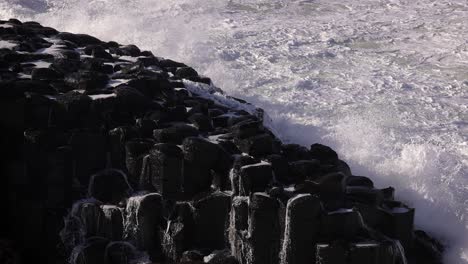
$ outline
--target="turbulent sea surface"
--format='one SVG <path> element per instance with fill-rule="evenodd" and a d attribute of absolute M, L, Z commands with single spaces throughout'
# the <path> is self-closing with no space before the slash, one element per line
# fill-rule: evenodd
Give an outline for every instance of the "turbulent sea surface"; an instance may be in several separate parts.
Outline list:
<path fill-rule="evenodd" d="M 34 20 L 63 31 L 92 34 L 104 40 L 115 40 L 124 44 L 136 44 L 141 48 L 151 50 L 156 55 L 184 62 L 196 68 L 199 72 L 212 78 L 215 84 L 230 94 L 244 99 L 264 109 L 271 118 L 271 126 L 283 140 L 306 145 L 316 142 L 321 142 L 332 146 L 351 167 L 354 174 L 371 176 L 379 187 L 395 186 L 398 198 L 416 208 L 416 227 L 424 229 L 447 244 L 446 263 L 468 263 L 468 0 L 198 0 L 1 0 L 0 5 L 0 20 L 14 17 L 24 20 Z"/>

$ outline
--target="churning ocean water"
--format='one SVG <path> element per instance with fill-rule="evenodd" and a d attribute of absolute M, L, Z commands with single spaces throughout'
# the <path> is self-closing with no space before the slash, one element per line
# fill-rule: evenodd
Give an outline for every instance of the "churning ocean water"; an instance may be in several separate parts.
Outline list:
<path fill-rule="evenodd" d="M 397 197 L 416 209 L 416 228 L 421 228 L 443 241 L 447 247 L 446 264 L 468 263 L 468 0 L 164 0 L 1 0 L 0 5 L 0 19 L 18 18 L 22 20 L 34 20 L 62 31 L 92 34 L 104 40 L 115 40 L 124 44 L 135 44 L 158 55 L 187 63 L 203 74 L 212 78 L 215 84 L 231 95 L 242 98 L 264 109 L 271 118 L 271 126 L 284 141 L 308 145 L 317 141 L 332 146 L 351 167 L 354 174 L 370 176 L 379 187 L 394 186 Z"/>

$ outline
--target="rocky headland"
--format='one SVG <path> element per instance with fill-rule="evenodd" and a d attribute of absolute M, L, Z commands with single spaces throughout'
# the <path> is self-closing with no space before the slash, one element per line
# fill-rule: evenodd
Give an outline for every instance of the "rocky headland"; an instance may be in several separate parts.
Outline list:
<path fill-rule="evenodd" d="M 443 246 L 413 225 L 415 209 L 395 200 L 393 187 L 377 188 L 369 177 L 355 175 L 334 150 L 318 143 L 309 147 L 282 143 L 263 122 L 264 111 L 244 101 L 227 95 L 212 84 L 211 80 L 185 64 L 156 56 L 135 46 L 103 41 L 89 35 L 60 32 L 36 22 L 0 21 L 0 71 L 2 144 L 4 157 L 2 167 L 4 176 L 0 241 L 0 263 L 55 263 L 90 264 L 168 263 L 255 264 L 371 264 L 442 263 Z"/>

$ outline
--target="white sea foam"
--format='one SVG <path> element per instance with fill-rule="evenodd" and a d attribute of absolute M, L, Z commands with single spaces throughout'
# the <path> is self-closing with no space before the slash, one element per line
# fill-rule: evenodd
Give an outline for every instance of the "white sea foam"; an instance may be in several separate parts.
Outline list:
<path fill-rule="evenodd" d="M 4 49 L 2 48 L 8 49 L 12 49 L 17 46 L 17 43 L 12 42 L 8 41 L 0 40 L 0 49 Z"/>
<path fill-rule="evenodd" d="M 164 1 L 144 0 L 119 1 L 111 0 L 7 0 L 0 3 L 0 18 L 15 17 L 28 20 L 36 20 L 60 30 L 92 34 L 106 40 L 115 40 L 125 44 L 133 43 L 158 55 L 184 62 L 195 67 L 197 71 L 212 78 L 215 84 L 231 95 L 242 98 L 266 110 L 273 120 L 271 124 L 284 140 L 307 145 L 317 141 L 333 146 L 350 165 L 354 173 L 371 176 L 378 187 L 395 186 L 397 198 L 416 208 L 416 225 L 448 243 L 449 249 L 446 254 L 446 263 L 468 263 L 468 41 L 468 2 L 464 0 L 317 0 L 313 1 L 283 0 L 174 0 Z"/>

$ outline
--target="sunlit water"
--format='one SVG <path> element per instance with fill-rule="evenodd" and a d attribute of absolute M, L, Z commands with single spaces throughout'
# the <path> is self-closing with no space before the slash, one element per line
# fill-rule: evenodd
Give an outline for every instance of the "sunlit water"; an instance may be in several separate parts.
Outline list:
<path fill-rule="evenodd" d="M 25 20 L 35 20 L 63 31 L 88 33 L 104 39 L 136 44 L 158 55 L 185 62 L 196 68 L 199 72 L 212 78 L 215 84 L 230 94 L 247 100 L 266 110 L 278 135 L 284 140 L 308 145 L 314 142 L 329 144 L 350 164 L 354 174 L 370 175 L 379 187 L 390 185 L 396 187 L 398 198 L 416 208 L 416 225 L 442 240 L 449 246 L 446 256 L 446 263 L 468 263 L 468 0 L 306 0 L 302 1 L 270 0 L 165 0 L 3 0 L 0 4 L 0 18 L 16 17 Z"/>

